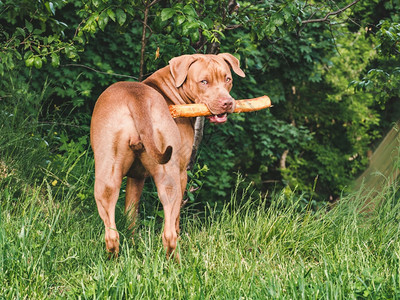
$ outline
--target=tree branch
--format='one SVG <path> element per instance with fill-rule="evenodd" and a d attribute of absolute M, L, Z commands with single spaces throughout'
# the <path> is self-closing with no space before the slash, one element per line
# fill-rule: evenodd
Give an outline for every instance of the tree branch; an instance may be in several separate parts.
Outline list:
<path fill-rule="evenodd" d="M 110 73 L 97 70 L 91 67 L 81 64 L 66 64 L 62 66 L 65 66 L 70 67 L 68 66 L 76 67 L 80 67 L 88 69 L 94 72 L 102 74 L 111 76 L 115 76 L 131 78 L 135 80 L 138 80 L 138 78 L 133 76 L 121 74 L 114 73 Z"/>
<path fill-rule="evenodd" d="M 228 30 L 233 30 L 239 28 L 243 26 L 243 24 L 237 24 L 233 25 L 227 25 L 225 29 Z"/>
<path fill-rule="evenodd" d="M 142 31 L 141 46 L 140 65 L 139 77 L 139 81 L 142 81 L 143 79 L 144 67 L 144 59 L 145 49 L 147 41 L 146 36 L 147 23 L 148 17 L 149 7 L 146 2 L 144 13 L 144 17 Z"/>
<path fill-rule="evenodd" d="M 346 6 L 336 11 L 328 13 L 324 18 L 316 19 L 311 19 L 302 21 L 302 24 L 314 23 L 321 22 L 326 22 L 329 18 L 330 16 L 334 16 L 339 14 L 351 7 L 360 1 L 361 0 L 356 0 Z"/>
<path fill-rule="evenodd" d="M 280 161 L 280 168 L 281 170 L 285 170 L 286 168 L 286 162 L 287 156 L 289 152 L 289 151 L 287 148 L 282 154 Z"/>
<path fill-rule="evenodd" d="M 194 140 L 192 148 L 192 152 L 189 164 L 187 168 L 188 170 L 192 170 L 194 166 L 198 149 L 202 140 L 203 136 L 203 131 L 205 118 L 203 117 L 197 117 L 195 123 L 194 127 L 195 133 Z"/>
<path fill-rule="evenodd" d="M 143 25 L 142 30 L 141 47 L 140 64 L 140 68 L 138 81 L 142 81 L 144 76 L 144 64 L 145 50 L 148 39 L 146 36 L 146 29 L 148 28 L 151 30 L 147 23 L 148 21 L 148 17 L 150 8 L 159 2 L 161 0 L 153 0 L 150 4 L 149 1 L 143 1 L 144 7 L 145 5 L 144 14 Z"/>

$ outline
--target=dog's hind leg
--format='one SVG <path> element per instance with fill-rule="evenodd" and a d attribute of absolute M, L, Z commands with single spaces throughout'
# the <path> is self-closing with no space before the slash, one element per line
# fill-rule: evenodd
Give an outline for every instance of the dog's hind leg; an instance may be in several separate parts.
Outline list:
<path fill-rule="evenodd" d="M 105 226 L 105 237 L 106 247 L 107 251 L 117 256 L 119 251 L 119 234 L 116 227 L 115 218 L 115 207 L 118 199 L 121 182 L 122 181 L 117 179 L 104 181 L 101 177 L 96 177 L 95 182 L 95 198 L 99 214 L 103 221 Z"/>
<path fill-rule="evenodd" d="M 186 190 L 187 183 L 188 177 L 186 169 L 182 170 L 181 171 L 180 181 L 181 187 L 181 191 L 182 199 L 180 205 L 179 210 L 180 212 L 180 208 L 182 207 L 183 196 Z M 180 214 L 178 211 L 178 214 L 175 222 L 175 226 L 177 234 L 179 235 L 180 231 L 179 223 L 180 221 Z"/>
<path fill-rule="evenodd" d="M 135 178 L 127 177 L 126 189 L 125 204 L 125 213 L 128 219 L 129 228 L 133 233 L 135 229 L 135 223 L 138 216 L 139 208 L 139 202 L 142 191 L 144 186 L 145 178 Z"/>
<path fill-rule="evenodd" d="M 172 253 L 175 259 L 179 262 L 179 257 L 178 253 L 173 253 L 177 247 L 178 232 L 177 231 L 177 222 L 182 201 L 182 192 L 179 172 L 179 168 L 171 162 L 165 165 L 159 165 L 159 170 L 153 176 L 158 192 L 159 197 L 164 209 L 164 229 L 162 237 L 164 246 L 168 258 Z"/>

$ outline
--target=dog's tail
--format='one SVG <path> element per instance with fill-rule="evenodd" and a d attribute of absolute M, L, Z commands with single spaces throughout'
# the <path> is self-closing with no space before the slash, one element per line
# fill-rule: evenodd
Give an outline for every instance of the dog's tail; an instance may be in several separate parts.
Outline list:
<path fill-rule="evenodd" d="M 156 160 L 158 164 L 166 164 L 170 159 L 172 154 L 172 150 L 173 150 L 172 146 L 167 146 L 166 150 L 162 153 L 157 147 L 154 141 L 153 130 L 151 126 L 149 126 L 144 132 L 140 130 L 139 133 L 141 139 L 146 150 L 150 155 L 152 157 Z"/>

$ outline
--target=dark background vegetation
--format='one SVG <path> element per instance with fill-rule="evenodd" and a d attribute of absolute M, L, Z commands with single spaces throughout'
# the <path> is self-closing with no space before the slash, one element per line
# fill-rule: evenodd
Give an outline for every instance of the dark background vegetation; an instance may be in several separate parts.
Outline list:
<path fill-rule="evenodd" d="M 80 174 L 86 174 L 93 179 L 93 165 L 82 161 L 90 162 L 92 158 L 89 142 L 89 126 L 92 109 L 98 96 L 108 85 L 121 80 L 141 80 L 168 63 L 171 58 L 184 54 L 230 52 L 240 59 L 246 78 L 235 78 L 232 94 L 237 100 L 268 94 L 274 104 L 270 110 L 230 116 L 226 125 L 214 126 L 206 123 L 203 140 L 195 167 L 190 173 L 190 184 L 201 189 L 188 195 L 190 201 L 199 205 L 222 204 L 227 201 L 239 173 L 259 191 L 265 194 L 283 188 L 290 193 L 295 191 L 302 195 L 304 204 L 316 206 L 335 199 L 348 190 L 352 180 L 367 167 L 369 153 L 384 134 L 400 116 L 400 73 L 399 52 L 400 48 L 399 1 L 237 1 L 223 1 L 75 0 L 0 0 L 0 7 L 0 160 L 2 185 L 7 192 L 6 186 L 18 180 L 34 180 L 44 175 L 52 177 L 51 186 L 74 194 L 83 201 L 92 201 L 92 187 L 79 187 Z M 155 198 L 150 184 L 145 195 Z"/>

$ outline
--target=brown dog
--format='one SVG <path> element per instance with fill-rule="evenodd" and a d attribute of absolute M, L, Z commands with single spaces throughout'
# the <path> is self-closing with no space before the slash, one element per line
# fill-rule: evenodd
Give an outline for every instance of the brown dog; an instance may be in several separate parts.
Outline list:
<path fill-rule="evenodd" d="M 179 214 L 183 195 L 187 182 L 187 174 L 186 169 L 191 155 L 194 133 L 193 120 L 189 118 L 180 118 L 173 120 L 167 106 L 171 104 L 205 103 L 214 115 L 208 118 L 215 123 L 224 123 L 227 119 L 227 114 L 234 111 L 234 101 L 229 93 L 232 87 L 231 67 L 238 76 L 245 76 L 239 65 L 239 61 L 229 53 L 216 55 L 185 55 L 172 59 L 167 66 L 157 71 L 142 83 L 132 82 L 118 82 L 107 88 L 100 96 L 95 106 L 91 122 L 91 141 L 95 162 L 95 181 L 94 194 L 100 216 L 104 222 L 106 247 L 108 251 L 117 255 L 119 250 L 119 236 L 115 222 L 115 209 L 123 177 L 127 176 L 125 211 L 131 218 L 133 224 L 145 179 L 149 175 L 153 177 L 164 211 L 165 221 L 162 239 L 168 256 L 175 250 L 179 231 Z"/>

